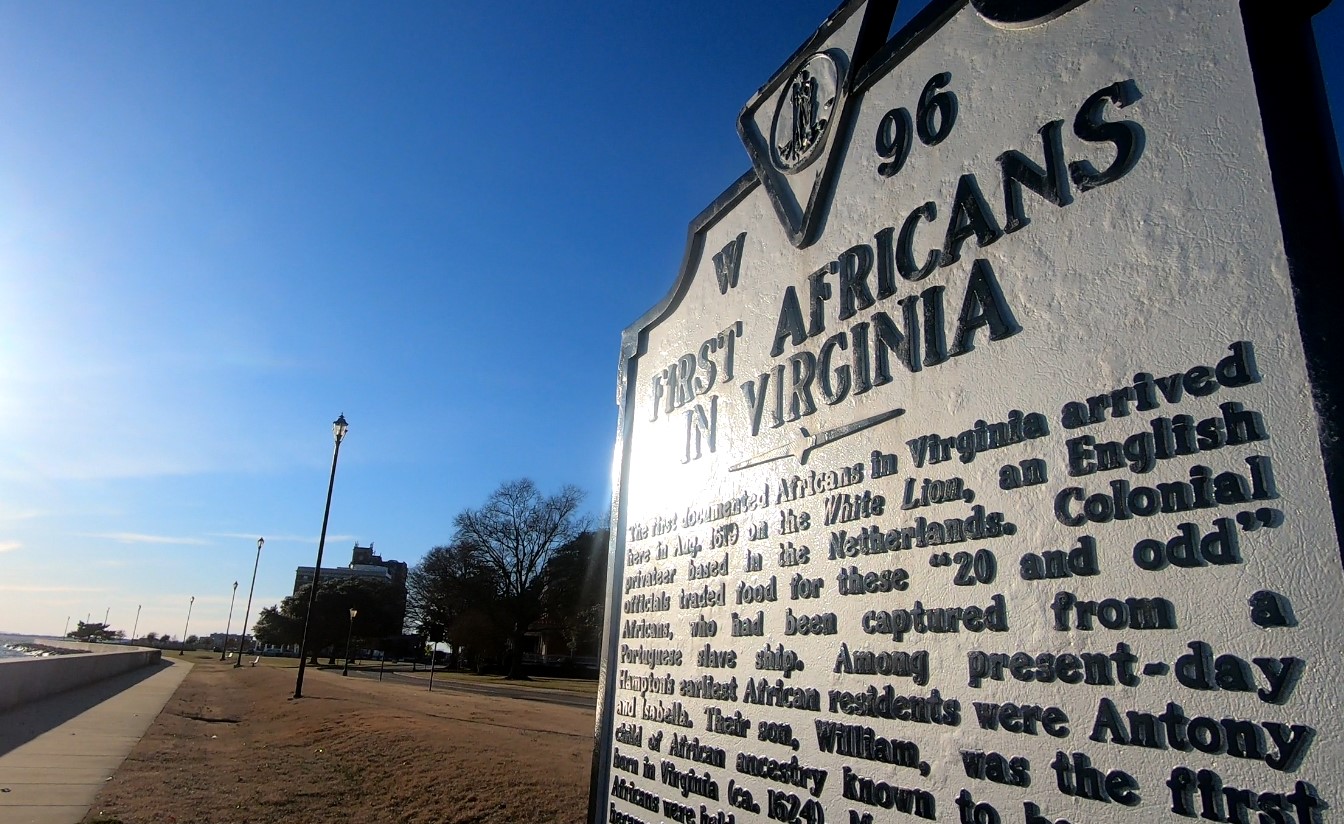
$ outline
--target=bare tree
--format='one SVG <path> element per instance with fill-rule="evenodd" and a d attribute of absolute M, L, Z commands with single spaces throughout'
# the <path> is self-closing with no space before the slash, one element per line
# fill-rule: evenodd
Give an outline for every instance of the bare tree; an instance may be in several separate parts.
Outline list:
<path fill-rule="evenodd" d="M 557 550 L 576 538 L 586 528 L 586 520 L 577 514 L 584 493 L 575 486 L 567 485 L 554 495 L 544 496 L 530 479 L 502 483 L 480 509 L 463 511 L 456 516 L 454 544 L 460 547 L 469 547 L 478 560 L 495 573 L 500 600 L 512 619 L 511 635 L 513 651 L 508 678 L 525 678 L 521 665 L 524 634 L 541 613 L 545 566 Z"/>
<path fill-rule="evenodd" d="M 543 602 L 545 621 L 559 626 L 567 645 L 570 656 L 578 655 L 581 649 L 594 651 L 600 640 L 605 604 L 605 581 L 609 535 L 608 530 L 600 529 L 594 532 L 587 532 L 555 551 L 547 567 Z"/>
<path fill-rule="evenodd" d="M 460 545 L 440 545 L 432 548 L 417 564 L 410 568 L 407 578 L 407 599 L 406 622 L 409 627 L 424 628 L 436 625 L 451 629 L 458 617 L 484 597 L 494 598 L 493 570 L 481 569 L 471 548 Z"/>
<path fill-rule="evenodd" d="M 456 543 L 433 547 L 409 572 L 407 580 L 407 623 L 424 636 L 430 635 L 430 628 L 441 628 L 444 639 L 453 645 L 455 651 L 465 652 L 467 658 L 497 655 L 503 651 L 512 628 L 512 615 L 504 615 L 497 572 L 482 561 L 484 556 L 468 545 Z"/>

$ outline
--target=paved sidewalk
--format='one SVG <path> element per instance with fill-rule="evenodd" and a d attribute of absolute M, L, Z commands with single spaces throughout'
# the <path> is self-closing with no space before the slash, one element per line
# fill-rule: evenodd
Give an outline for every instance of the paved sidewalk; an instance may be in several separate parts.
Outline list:
<path fill-rule="evenodd" d="M 159 714 L 193 665 L 165 657 L 162 664 L 146 667 L 14 709 L 0 715 L 0 822 L 7 824 L 77 824 L 85 817 L 103 784 L 110 779 Z"/>
<path fill-rule="evenodd" d="M 596 705 L 596 693 L 578 692 L 534 686 L 529 687 L 515 686 L 507 682 L 494 681 L 478 683 L 470 683 L 441 677 L 434 685 L 434 691 L 468 693 L 478 695 L 504 697 L 593 710 Z M 411 672 L 400 670 L 385 673 L 386 680 L 392 683 L 418 683 L 428 689 L 429 671 Z M 378 681 L 378 670 L 352 670 L 349 675 Z"/>

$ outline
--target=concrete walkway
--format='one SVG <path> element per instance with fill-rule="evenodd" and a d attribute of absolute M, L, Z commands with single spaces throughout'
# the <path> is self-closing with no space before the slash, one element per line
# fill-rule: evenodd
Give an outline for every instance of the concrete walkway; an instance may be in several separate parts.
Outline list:
<path fill-rule="evenodd" d="M 0 715 L 0 820 L 6 824 L 77 824 L 85 817 L 104 783 L 110 779 L 162 710 L 193 665 L 165 658 L 163 662 L 16 708 Z"/>

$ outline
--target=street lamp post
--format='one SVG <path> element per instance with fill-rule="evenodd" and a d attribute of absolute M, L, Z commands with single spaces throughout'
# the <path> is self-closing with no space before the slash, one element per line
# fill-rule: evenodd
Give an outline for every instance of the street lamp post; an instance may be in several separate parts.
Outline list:
<path fill-rule="evenodd" d="M 131 639 L 133 643 L 138 637 L 137 633 L 138 631 L 138 621 L 141 613 L 142 605 L 138 605 L 135 621 L 133 627 L 132 637 Z"/>
<path fill-rule="evenodd" d="M 357 614 L 357 609 L 352 607 L 349 610 L 350 619 L 345 656 L 345 662 L 342 674 L 344 676 L 348 676 L 350 660 L 350 652 L 352 640 L 353 626 L 353 622 Z"/>
<path fill-rule="evenodd" d="M 187 632 L 189 625 L 190 618 L 195 598 L 191 596 L 186 622 L 184 625 L 184 633 L 182 641 L 182 645 L 178 652 L 180 656 L 184 655 L 187 636 Z"/>
<path fill-rule="evenodd" d="M 259 561 L 260 553 L 264 544 L 264 538 L 258 538 L 256 558 L 254 562 L 254 568 L 243 625 L 239 640 L 238 657 L 235 663 L 234 667 L 239 669 L 242 665 L 242 650 L 243 644 L 247 631 L 247 625 L 250 614 L 250 607 L 252 602 L 253 594 Z"/>
<path fill-rule="evenodd" d="M 304 623 L 299 654 L 299 665 L 294 694 L 295 699 L 301 698 L 306 661 L 308 635 L 318 587 L 323 553 L 328 523 L 333 487 L 340 447 L 349 426 L 342 414 L 332 424 L 335 444 L 317 555 Z"/>
<path fill-rule="evenodd" d="M 236 580 L 232 586 L 232 592 L 228 620 L 226 624 L 226 631 L 221 652 L 221 661 L 225 661 L 228 653 L 227 648 L 231 627 L 231 618 L 234 606 L 238 584 Z M 241 657 L 241 638 L 239 644 L 239 654 Z"/>

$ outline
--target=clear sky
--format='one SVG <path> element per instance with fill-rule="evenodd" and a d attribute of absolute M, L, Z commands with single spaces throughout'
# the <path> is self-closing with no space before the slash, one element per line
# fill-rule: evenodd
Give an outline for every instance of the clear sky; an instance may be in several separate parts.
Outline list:
<path fill-rule="evenodd" d="M 295 566 L 313 564 L 332 451 L 330 421 L 343 412 L 350 423 L 337 475 L 324 565 L 347 564 L 355 541 L 408 564 L 450 537 L 454 513 L 480 504 L 501 481 L 530 476 L 547 492 L 569 482 L 588 490 L 587 509 L 596 520 L 608 514 L 619 332 L 660 299 L 676 278 L 689 222 L 750 165 L 733 126 L 739 109 L 835 7 L 827 0 L 371 3 L 0 3 L 0 631 L 53 634 L 87 615 L 129 632 L 141 604 L 140 630 L 181 635 L 192 595 L 191 634 L 224 631 L 233 580 L 240 582 L 234 629 L 241 621 L 258 536 L 266 538 L 252 614 L 291 592 Z M 1344 112 L 1344 3 L 1337 2 L 1316 20 L 1335 112 Z"/>

